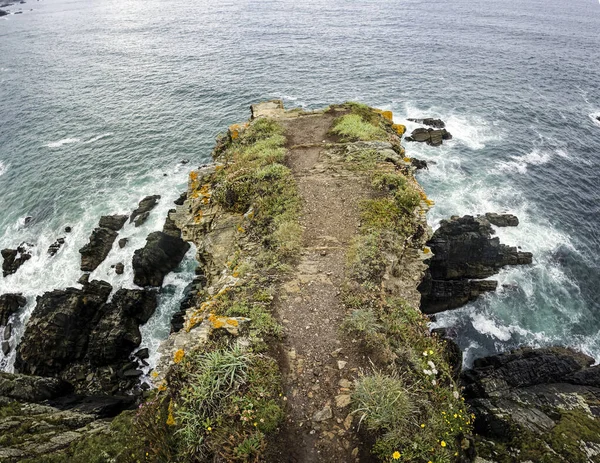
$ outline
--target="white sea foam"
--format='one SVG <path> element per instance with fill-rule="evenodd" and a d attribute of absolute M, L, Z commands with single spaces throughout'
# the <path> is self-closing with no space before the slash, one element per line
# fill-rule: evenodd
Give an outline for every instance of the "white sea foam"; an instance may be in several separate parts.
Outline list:
<path fill-rule="evenodd" d="M 32 256 L 16 273 L 0 279 L 0 294 L 11 293 L 21 293 L 27 298 L 27 304 L 19 313 L 10 317 L 14 327 L 14 335 L 10 338 L 11 351 L 6 358 L 0 351 L 0 370 L 12 371 L 16 348 L 24 331 L 24 327 L 35 307 L 36 297 L 48 291 L 70 287 L 81 287 L 77 282 L 82 273 L 80 269 L 81 257 L 78 250 L 88 242 L 91 231 L 95 228 L 101 215 L 110 214 L 130 214 L 140 200 L 148 194 L 160 194 L 161 198 L 145 223 L 140 228 L 128 223 L 122 228 L 111 251 L 105 260 L 91 275 L 90 279 L 101 279 L 109 282 L 113 287 L 113 295 L 119 288 L 135 288 L 131 263 L 134 250 L 144 246 L 146 236 L 153 231 L 162 229 L 167 213 L 185 186 L 190 167 L 178 164 L 169 171 L 157 170 L 141 178 L 137 173 L 129 173 L 124 180 L 123 187 L 100 198 L 91 198 L 80 208 L 85 212 L 75 222 L 67 219 L 25 228 L 18 223 L 8 228 L 0 239 L 0 247 L 14 247 L 22 241 L 32 242 L 35 246 L 31 250 Z M 165 284 L 170 283 L 175 289 L 161 294 L 157 311 L 149 322 L 149 326 L 143 329 L 143 344 L 151 348 L 151 356 L 165 334 L 161 322 L 153 321 L 156 316 L 166 320 L 176 308 L 183 289 L 193 277 L 194 254 L 187 253 L 186 260 L 191 270 L 166 279 Z M 59 237 L 65 237 L 65 243 L 54 257 L 47 254 L 48 247 Z M 119 262 L 125 263 L 124 275 L 117 275 L 111 266 Z M 118 245 L 118 238 L 129 238 L 127 245 L 122 250 Z M 72 226 L 72 233 L 65 233 L 63 227 L 68 224 Z M 90 189 L 98 191 L 97 185 L 91 184 Z"/>
<path fill-rule="evenodd" d="M 591 120 L 592 120 L 594 124 L 600 127 L 600 120 L 597 119 L 600 117 L 600 111 L 599 111 L 588 114 Z"/>
<path fill-rule="evenodd" d="M 88 144 L 113 135 L 112 131 L 107 133 L 103 134 L 93 137 L 90 139 L 84 142 L 84 144 Z"/>
<path fill-rule="evenodd" d="M 45 147 L 54 148 L 58 148 L 62 146 L 67 144 L 71 144 L 80 142 L 80 138 L 65 138 L 60 140 L 48 143 Z"/>
<path fill-rule="evenodd" d="M 564 150 L 557 150 L 553 152 L 549 150 L 543 150 L 539 148 L 534 148 L 528 153 L 522 156 L 511 156 L 512 161 L 500 161 L 498 167 L 500 171 L 509 172 L 514 172 L 524 174 L 527 172 L 528 167 L 542 165 L 548 163 L 552 158 L 554 153 L 562 158 L 567 156 Z"/>
<path fill-rule="evenodd" d="M 6 173 L 6 172 L 8 169 L 8 165 L 5 165 L 1 160 L 0 163 L 0 176 L 1 176 Z"/>

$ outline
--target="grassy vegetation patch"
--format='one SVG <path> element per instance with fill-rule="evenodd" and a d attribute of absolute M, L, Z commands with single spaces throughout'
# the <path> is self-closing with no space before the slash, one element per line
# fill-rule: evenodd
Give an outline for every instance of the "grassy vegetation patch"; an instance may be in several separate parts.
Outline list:
<path fill-rule="evenodd" d="M 382 128 L 369 122 L 364 120 L 359 114 L 347 114 L 338 119 L 333 125 L 332 132 L 342 137 L 343 140 L 348 141 L 363 141 L 386 140 L 388 136 L 386 131 Z"/>

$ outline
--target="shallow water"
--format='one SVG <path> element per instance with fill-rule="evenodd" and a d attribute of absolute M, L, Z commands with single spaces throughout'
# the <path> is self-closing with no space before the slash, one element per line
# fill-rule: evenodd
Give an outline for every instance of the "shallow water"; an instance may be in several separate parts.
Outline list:
<path fill-rule="evenodd" d="M 116 247 L 93 276 L 106 279 L 116 287 L 132 287 L 131 254 L 150 231 L 159 229 L 172 202 L 185 187 L 188 170 L 208 159 L 215 135 L 231 123 L 246 119 L 250 103 L 269 98 L 282 98 L 287 105 L 313 109 L 335 102 L 358 100 L 394 111 L 398 123 L 407 117 L 436 116 L 445 120 L 454 139 L 437 148 L 407 143 L 408 154 L 437 163 L 418 177 L 437 205 L 428 216 L 433 227 L 448 215 L 508 211 L 520 216 L 519 228 L 497 230 L 502 241 L 535 253 L 533 266 L 505 269 L 499 276 L 501 290 L 461 309 L 440 315 L 435 326 L 453 326 L 468 359 L 524 343 L 539 345 L 559 343 L 577 347 L 600 359 L 600 276 L 598 227 L 600 223 L 600 124 L 594 118 L 600 114 L 600 4 L 591 0 L 492 0 L 483 3 L 464 0 L 429 2 L 421 0 L 365 1 L 184 1 L 42 0 L 8 8 L 25 12 L 0 18 L 0 247 L 13 247 L 23 241 L 35 244 L 33 257 L 14 275 L 0 279 L 0 293 L 22 291 L 30 302 L 19 318 L 24 323 L 35 303 L 35 296 L 51 289 L 75 285 L 80 275 L 78 251 L 102 214 L 129 213 L 146 194 L 161 194 L 164 198 L 147 223 L 139 229 L 127 226 L 120 234 L 133 240 L 123 251 Z M 154 346 L 169 331 L 165 324 L 193 273 L 193 255 L 190 251 L 179 272 L 170 276 L 156 316 L 144 329 L 144 345 Z M 59 236 L 67 236 L 66 244 L 54 258 L 47 258 L 46 248 Z M 127 266 L 124 276 L 115 276 L 109 266 L 122 260 Z M 63 234 L 64 225 L 74 226 L 71 235 Z M 34 218 L 26 228 L 22 223 L 26 215 Z"/>

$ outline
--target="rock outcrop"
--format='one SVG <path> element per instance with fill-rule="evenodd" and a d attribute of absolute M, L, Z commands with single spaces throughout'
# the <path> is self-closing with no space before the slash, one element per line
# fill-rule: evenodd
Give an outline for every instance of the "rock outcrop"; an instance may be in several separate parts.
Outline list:
<path fill-rule="evenodd" d="M 500 227 L 510 227 L 519 225 L 519 220 L 515 215 L 509 214 L 486 213 L 485 218 L 493 225 Z"/>
<path fill-rule="evenodd" d="M 89 243 L 79 250 L 82 257 L 81 270 L 90 272 L 96 269 L 102 263 L 109 253 L 115 240 L 118 236 L 118 232 L 127 220 L 127 216 L 123 215 L 115 215 L 111 216 L 105 216 L 101 217 L 98 228 L 94 229 L 90 237 Z"/>
<path fill-rule="evenodd" d="M 0 10 L 0 17 L 4 16 L 9 14 L 9 13 L 3 10 Z"/>
<path fill-rule="evenodd" d="M 54 243 L 50 245 L 48 249 L 48 253 L 50 256 L 54 256 L 60 249 L 65 242 L 65 239 L 66 238 L 62 237 L 57 239 Z"/>
<path fill-rule="evenodd" d="M 138 208 L 133 211 L 130 217 L 130 223 L 134 223 L 136 227 L 141 225 L 148 219 L 150 211 L 158 204 L 158 200 L 162 197 L 159 195 L 153 195 L 146 197 L 139 202 Z"/>
<path fill-rule="evenodd" d="M 113 287 L 102 281 L 93 281 L 84 285 L 83 289 L 70 288 L 49 292 L 38 298 L 37 302 L 17 351 L 15 367 L 18 372 L 60 378 L 71 382 L 78 391 L 93 392 L 106 392 L 125 391 L 134 385 L 132 378 L 139 376 L 136 364 L 131 365 L 129 358 L 131 353 L 141 343 L 140 325 L 146 323 L 157 307 L 157 295 L 155 291 L 122 289 L 116 292 L 110 303 L 106 301 Z M 130 369 L 137 372 L 126 374 Z"/>
<path fill-rule="evenodd" d="M 409 137 L 405 137 L 405 141 L 414 142 L 424 142 L 432 146 L 438 146 L 442 145 L 443 141 L 452 139 L 452 135 L 446 129 L 418 128 L 413 131 Z"/>
<path fill-rule="evenodd" d="M 432 127 L 441 129 L 445 128 L 445 124 L 441 119 L 427 118 L 422 119 L 408 118 L 407 120 L 411 121 L 412 122 L 418 123 Z"/>
<path fill-rule="evenodd" d="M 67 383 L 58 379 L 7 373 L 0 373 L 0 428 L 1 432 L 0 461 L 8 463 L 15 463 L 29 459 L 28 461 L 46 461 L 50 454 L 54 454 L 85 438 L 103 432 L 108 432 L 110 419 L 133 405 L 134 397 L 102 396 L 83 396 L 73 394 L 73 388 Z M 61 461 L 69 461 L 65 455 Z"/>
<path fill-rule="evenodd" d="M 17 312 L 21 307 L 25 306 L 27 300 L 20 293 L 16 294 L 8 294 L 0 295 L 0 325 L 5 326 L 9 323 L 9 319 L 12 314 Z"/>
<path fill-rule="evenodd" d="M 600 420 L 596 417 L 600 416 L 600 367 L 592 365 L 595 359 L 570 349 L 554 347 L 537 349 L 528 348 L 476 360 L 472 369 L 463 372 L 462 379 L 465 389 L 465 396 L 475 415 L 475 431 L 480 437 L 480 449 L 484 457 L 496 459 L 501 451 L 501 461 L 506 461 L 506 455 L 520 455 L 515 461 L 545 461 L 540 457 L 552 455 L 551 461 L 568 463 L 578 461 L 598 461 Z"/>
<path fill-rule="evenodd" d="M 31 258 L 30 248 L 33 246 L 27 243 L 22 243 L 15 249 L 11 249 L 7 248 L 0 251 L 3 258 L 3 263 L 2 268 L 4 277 L 15 273 L 25 262 Z"/>
<path fill-rule="evenodd" d="M 532 253 L 520 252 L 516 248 L 501 244 L 498 238 L 492 238 L 493 230 L 489 221 L 483 217 L 464 216 L 460 218 L 454 217 L 447 221 L 443 221 L 428 243 L 433 255 L 429 261 L 429 269 L 419 288 L 422 295 L 421 308 L 424 313 L 430 314 L 462 306 L 467 302 L 476 298 L 483 292 L 496 290 L 497 282 L 483 279 L 493 276 L 504 266 L 528 264 L 532 263 Z"/>
<path fill-rule="evenodd" d="M 157 231 L 152 233 L 147 237 L 145 247 L 135 251 L 132 261 L 134 273 L 134 283 L 141 287 L 151 286 L 160 287 L 166 274 L 167 274 L 177 267 L 190 247 L 190 244 L 181 238 L 181 232 L 177 227 L 170 217 L 167 217 L 162 231 Z"/>

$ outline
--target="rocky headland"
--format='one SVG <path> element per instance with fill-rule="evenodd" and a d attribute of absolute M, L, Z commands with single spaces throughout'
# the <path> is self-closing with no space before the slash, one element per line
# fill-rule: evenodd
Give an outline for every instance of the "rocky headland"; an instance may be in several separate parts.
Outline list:
<path fill-rule="evenodd" d="M 500 243 L 493 228 L 520 225 L 515 215 L 483 211 L 481 216 L 450 217 L 432 233 L 425 216 L 433 204 L 416 180 L 415 173 L 428 165 L 407 155 L 401 142 L 406 127 L 394 123 L 392 113 L 352 102 L 317 111 L 286 110 L 278 100 L 252 105 L 250 121 L 232 126 L 217 140 L 212 162 L 191 171 L 187 188 L 169 212 L 162 229 L 149 234 L 143 247 L 135 250 L 131 264 L 135 289 L 118 289 L 85 273 L 76 286 L 39 295 L 18 346 L 12 340 L 12 323 L 28 301 L 20 294 L 0 295 L 0 318 L 4 356 L 16 348 L 15 373 L 0 373 L 0 461 L 51 462 L 341 462 L 600 462 L 599 411 L 600 371 L 592 358 L 565 348 L 523 349 L 476 360 L 472 368 L 463 370 L 461 349 L 441 330 L 429 331 L 429 315 L 462 306 L 498 286 L 491 278 L 506 266 L 532 264 L 535 255 Z M 140 328 L 155 312 L 165 276 L 178 266 L 193 243 L 198 267 L 171 322 L 171 335 L 160 345 L 158 364 L 143 382 L 139 382 L 148 367 L 149 349 L 140 349 Z M 107 258 L 127 220 L 137 228 L 146 222 L 161 196 L 146 196 L 130 215 L 103 216 L 81 252 L 81 270 L 91 273 Z M 438 145 L 451 137 L 440 119 L 425 118 L 407 140 Z M 28 259 L 28 245 L 2 251 L 6 278 Z M 60 237 L 48 250 L 50 256 L 60 251 L 65 239 Z M 114 270 L 122 275 L 126 263 L 118 262 Z M 128 238 L 119 238 L 118 248 L 128 246 Z"/>

